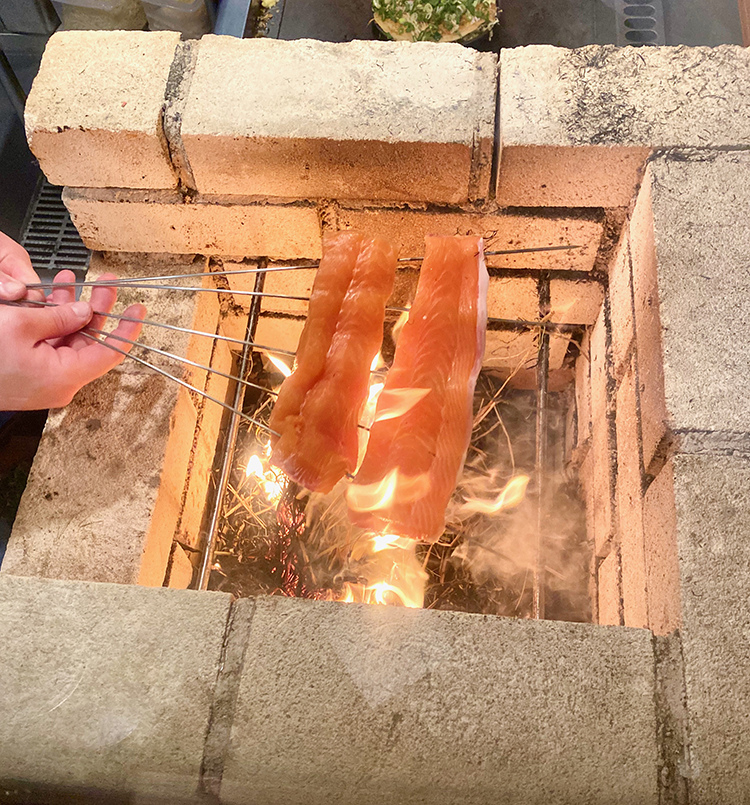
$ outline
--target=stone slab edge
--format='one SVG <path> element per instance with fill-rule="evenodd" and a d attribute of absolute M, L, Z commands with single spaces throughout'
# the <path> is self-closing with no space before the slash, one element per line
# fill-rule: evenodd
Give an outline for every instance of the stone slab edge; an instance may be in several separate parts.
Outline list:
<path fill-rule="evenodd" d="M 197 801 L 215 801 L 219 795 L 225 759 L 231 732 L 245 659 L 257 603 L 250 599 L 246 601 L 233 600 L 229 605 L 222 640 L 221 652 L 217 662 L 217 673 L 213 699 L 210 706 L 209 724 L 205 740 L 199 787 L 196 793 Z M 685 725 L 684 708 L 684 684 L 682 668 L 682 652 L 679 634 L 675 633 L 667 638 L 653 638 L 654 668 L 656 687 L 657 740 L 661 766 L 653 772 L 659 775 L 663 803 L 683 802 L 679 794 L 680 779 L 679 770 L 684 752 Z M 114 585 L 81 582 L 65 582 L 64 584 L 107 590 Z M 12 577 L 17 584 L 39 585 L 39 579 L 34 578 Z M 592 625 L 592 629 L 602 628 Z"/>

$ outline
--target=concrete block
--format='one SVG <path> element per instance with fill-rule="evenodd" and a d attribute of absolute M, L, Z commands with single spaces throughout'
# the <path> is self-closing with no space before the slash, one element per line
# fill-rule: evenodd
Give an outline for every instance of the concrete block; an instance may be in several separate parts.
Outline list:
<path fill-rule="evenodd" d="M 597 574 L 598 621 L 599 625 L 618 626 L 622 625 L 622 593 L 621 560 L 619 547 L 615 546 L 605 558 L 599 562 Z"/>
<path fill-rule="evenodd" d="M 624 625 L 639 628 L 648 628 L 646 551 L 644 542 L 641 449 L 634 361 L 632 357 L 617 393 L 616 406 L 617 470 L 616 489 L 618 536 L 622 559 L 622 589 Z"/>
<path fill-rule="evenodd" d="M 177 521 L 197 416 L 188 394 L 172 382 L 152 373 L 132 373 L 115 370 L 81 390 L 70 405 L 50 414 L 17 515 L 1 569 L 5 573 L 53 578 L 162 586 Z"/>
<path fill-rule="evenodd" d="M 105 251 L 148 252 L 239 256 L 243 257 L 264 256 L 281 259 L 318 258 L 321 253 L 318 213 L 314 206 L 303 204 L 274 204 L 256 200 L 217 198 L 197 198 L 188 203 L 179 193 L 166 191 L 139 191 L 91 190 L 67 187 L 62 196 L 74 222 L 88 248 Z"/>
<path fill-rule="evenodd" d="M 24 788 L 40 787 L 39 801 L 49 801 L 43 793 L 51 790 L 99 792 L 101 797 L 132 797 L 139 801 L 194 802 L 230 600 L 230 595 L 21 578 L 0 574 L 0 649 L 3 683 L 0 693 L 0 778 L 24 780 Z"/>
<path fill-rule="evenodd" d="M 737 401 L 747 393 L 747 367 L 750 362 L 750 330 L 745 303 L 750 289 L 750 276 L 747 271 L 750 237 L 747 221 L 750 216 L 750 154 L 742 152 L 711 155 L 684 163 L 674 158 L 657 158 L 650 170 L 655 250 L 658 260 L 658 288 L 664 355 L 664 378 L 667 408 L 672 426 L 677 430 L 750 431 L 750 409 Z"/>
<path fill-rule="evenodd" d="M 470 234 L 485 237 L 485 250 L 507 250 L 564 245 L 582 246 L 581 249 L 488 256 L 486 260 L 489 267 L 506 268 L 535 268 L 589 271 L 593 268 L 603 233 L 603 226 L 599 215 L 592 213 L 579 216 L 524 214 L 497 209 L 487 212 L 404 209 L 351 205 L 338 208 L 335 226 L 341 229 L 350 228 L 391 239 L 400 245 L 402 257 L 421 257 L 424 253 L 424 237 L 431 234 L 449 235 Z"/>
<path fill-rule="evenodd" d="M 497 190 L 498 202 L 509 205 L 602 206 L 628 206 L 637 185 L 640 169 L 651 149 L 680 147 L 715 148 L 750 144 L 750 55 L 740 47 L 700 48 L 668 47 L 638 49 L 592 46 L 571 50 L 543 45 L 504 50 L 501 55 L 500 86 L 501 165 Z"/>
<path fill-rule="evenodd" d="M 631 270 L 631 260 L 629 238 L 629 223 L 624 227 L 624 232 L 610 267 L 608 289 L 612 327 L 612 351 L 615 377 L 621 378 L 628 362 L 634 346 L 635 332 Z M 645 342 L 644 349 L 647 353 L 650 345 Z"/>
<path fill-rule="evenodd" d="M 161 121 L 170 70 L 180 36 L 176 32 L 66 31 L 54 34 L 48 43 L 25 109 L 26 134 L 30 146 L 50 183 L 86 187 L 167 188 L 176 187 L 177 179 L 171 166 Z"/>
<path fill-rule="evenodd" d="M 682 638 L 690 729 L 690 762 L 684 772 L 688 779 L 690 802 L 699 805 L 720 802 L 742 802 L 750 789 L 750 769 L 744 759 L 750 749 L 750 644 L 748 640 L 750 617 L 747 590 L 750 583 L 750 554 L 747 547 L 747 535 L 750 531 L 750 464 L 747 459 L 733 456 L 679 455 L 674 458 L 674 485 L 676 504 L 676 526 L 682 589 Z"/>
<path fill-rule="evenodd" d="M 615 491 L 614 484 L 613 454 L 615 449 L 611 425 L 611 418 L 609 368 L 609 358 L 606 311 L 602 309 L 590 336 L 591 362 L 592 453 L 593 458 L 594 538 L 596 556 L 602 556 L 615 532 L 615 517 L 613 501 Z"/>
<path fill-rule="evenodd" d="M 641 190 L 630 221 L 630 241 L 634 303 L 638 377 L 641 409 L 644 465 L 647 472 L 659 444 L 666 432 L 668 419 L 664 385 L 664 364 L 662 346 L 662 330 L 660 322 L 657 256 L 655 247 L 652 205 L 652 178 L 648 173 Z"/>
<path fill-rule="evenodd" d="M 678 628 L 681 622 L 680 607 L 681 592 L 679 575 L 684 572 L 678 559 L 678 552 L 681 548 L 677 538 L 677 516 L 675 506 L 675 470 L 673 461 L 668 461 L 644 495 L 643 520 L 648 596 L 649 626 L 658 635 L 668 634 Z"/>
<path fill-rule="evenodd" d="M 477 805 L 491 801 L 524 802 L 657 803 L 653 657 L 649 633 L 579 624 L 528 621 L 433 611 L 268 598 L 237 603 L 238 614 L 255 606 L 248 637 L 246 627 L 231 632 L 228 646 L 247 640 L 220 792 L 221 802 L 263 805 L 283 801 L 380 803 L 385 802 Z M 541 728 L 529 730 L 530 713 Z"/>
<path fill-rule="evenodd" d="M 590 326 L 595 323 L 600 311 L 604 296 L 604 291 L 600 283 L 553 279 L 550 282 L 550 306 L 551 310 L 549 320 L 555 322 Z"/>
<path fill-rule="evenodd" d="M 496 95 L 496 57 L 454 45 L 391 43 L 361 41 L 342 44 L 306 40 L 286 41 L 208 36 L 202 38 L 182 122 L 181 137 L 199 190 L 204 193 L 428 201 L 454 203 L 487 197 L 489 189 Z"/>

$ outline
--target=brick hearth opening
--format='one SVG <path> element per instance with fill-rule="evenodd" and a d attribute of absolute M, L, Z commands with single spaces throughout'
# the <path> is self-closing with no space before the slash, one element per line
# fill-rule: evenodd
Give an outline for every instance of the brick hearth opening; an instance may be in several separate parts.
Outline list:
<path fill-rule="evenodd" d="M 236 600 L 222 593 L 147 588 L 188 587 L 195 579 L 223 413 L 203 395 L 230 400 L 228 379 L 150 352 L 149 361 L 202 391 L 198 394 L 128 361 L 49 417 L 0 574 L 0 646 L 10 665 L 0 700 L 11 717 L 0 722 L 0 778 L 53 790 L 102 790 L 171 801 L 303 802 L 588 802 L 740 801 L 750 786 L 745 766 L 750 730 L 747 580 L 749 421 L 741 397 L 749 350 L 745 310 L 750 202 L 750 54 L 741 48 L 522 48 L 495 55 L 434 44 L 275 42 L 207 36 L 197 44 L 180 42 L 177 33 L 69 32 L 52 37 L 27 107 L 27 136 L 49 180 L 66 186 L 64 199 L 93 256 L 89 279 L 109 270 L 123 277 L 194 273 L 222 293 L 148 291 L 149 319 L 195 332 L 145 327 L 141 342 L 231 375 L 236 369 L 232 343 L 194 333 L 244 338 L 250 278 L 204 276 L 207 270 L 318 259 L 322 232 L 351 228 L 391 237 L 406 255 L 421 255 L 425 234 L 481 234 L 495 250 L 574 244 L 581 249 L 491 257 L 490 317 L 570 326 L 551 331 L 550 384 L 570 401 L 561 452 L 568 477 L 577 478 L 585 512 L 591 623 L 554 623 L 447 612 L 264 597 Z M 538 326 L 490 327 L 485 364 L 517 386 L 533 387 Z M 258 342 L 294 351 L 304 319 L 304 303 L 265 297 L 254 336 Z M 307 296 L 313 273 L 268 273 L 265 289 Z M 392 304 L 409 302 L 417 271 L 401 270 Z M 121 301 L 144 301 L 143 293 L 130 288 Z M 538 292 L 549 282 L 549 304 Z"/>

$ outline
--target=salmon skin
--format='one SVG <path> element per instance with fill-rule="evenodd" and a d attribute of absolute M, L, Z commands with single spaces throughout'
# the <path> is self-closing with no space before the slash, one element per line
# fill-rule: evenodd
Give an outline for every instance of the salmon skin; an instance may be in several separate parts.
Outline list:
<path fill-rule="evenodd" d="M 347 495 L 350 519 L 357 525 L 378 532 L 382 531 L 426 542 L 438 541 L 445 528 L 445 511 L 463 467 L 472 429 L 474 388 L 482 363 L 486 332 L 488 279 L 481 237 L 428 237 L 415 299 L 397 345 L 394 360 L 378 402 L 364 460 Z M 387 418 L 388 400 L 408 389 L 417 390 L 415 406 L 399 417 Z"/>
<path fill-rule="evenodd" d="M 397 249 L 382 238 L 370 238 L 356 232 L 346 231 L 323 237 L 323 254 L 312 289 L 307 320 L 300 339 L 294 371 L 282 385 L 268 425 L 281 436 L 272 440 L 271 462 L 304 488 L 328 493 L 345 474 L 355 472 L 358 456 L 358 423 L 369 391 L 370 366 L 382 343 L 386 302 L 392 291 L 397 263 Z"/>

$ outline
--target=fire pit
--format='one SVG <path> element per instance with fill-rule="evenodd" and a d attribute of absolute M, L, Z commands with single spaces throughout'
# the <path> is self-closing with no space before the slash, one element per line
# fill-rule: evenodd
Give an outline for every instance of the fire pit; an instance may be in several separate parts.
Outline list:
<path fill-rule="evenodd" d="M 585 516 L 571 455 L 576 436 L 565 431 L 575 425 L 573 365 L 580 354 L 584 326 L 493 318 L 486 359 L 488 368 L 480 375 L 475 402 L 475 432 L 466 467 L 448 514 L 449 527 L 438 545 L 419 545 L 395 535 L 374 534 L 350 527 L 346 513 L 344 481 L 329 495 L 309 495 L 271 466 L 269 438 L 250 422 L 238 419 L 237 445 L 227 440 L 216 471 L 219 482 L 198 584 L 242 596 L 272 594 L 327 600 L 353 601 L 585 621 L 590 620 L 588 573 L 592 562 L 586 537 Z M 256 353 L 248 366 L 252 386 L 246 387 L 244 410 L 254 421 L 266 422 L 282 378 L 290 373 L 290 358 L 269 353 Z M 368 428 L 398 334 L 407 314 L 391 308 L 383 346 L 372 367 L 370 395 L 362 426 Z M 549 391 L 550 335 L 563 343 L 555 348 L 557 390 Z M 285 289 L 305 293 L 292 274 L 285 278 Z M 405 269 L 396 284 L 400 289 L 410 284 L 412 269 Z M 543 383 L 543 392 L 523 390 L 537 375 Z M 511 299 L 504 302 L 512 309 L 514 280 L 501 281 Z M 543 313 L 530 306 L 534 294 L 525 293 L 529 317 Z M 250 319 L 256 318 L 263 296 L 251 305 Z M 540 279 L 542 292 L 549 296 L 550 277 Z M 526 488 L 533 477 L 535 491 L 526 498 Z M 545 432 L 544 446 L 537 422 L 541 419 Z M 573 352 L 565 370 L 566 350 Z"/>
<path fill-rule="evenodd" d="M 122 302 L 147 300 L 150 320 L 134 360 L 82 391 L 68 408 L 50 414 L 0 575 L 4 677 L 0 775 L 13 790 L 95 791 L 187 802 L 211 795 L 221 802 L 582 802 L 739 802 L 750 786 L 742 759 L 748 750 L 747 551 L 748 420 L 741 398 L 748 353 L 744 299 L 750 206 L 750 56 L 742 49 L 523 48 L 502 53 L 498 80 L 494 57 L 451 46 L 257 42 L 208 37 L 191 45 L 168 33 L 70 34 L 53 37 L 29 102 L 27 130 L 45 172 L 66 187 L 64 198 L 93 255 L 90 278 L 112 269 L 124 284 Z M 422 255 L 425 234 L 481 234 L 498 254 L 490 258 L 488 349 L 475 403 L 475 438 L 445 536 L 433 549 L 344 532 L 333 500 L 309 498 L 270 472 L 262 433 L 241 423 L 263 420 L 281 377 L 269 356 L 288 362 L 296 350 L 322 233 L 350 228 L 391 238 L 408 258 Z M 391 307 L 407 308 L 418 267 L 403 268 Z M 165 275 L 192 290 L 135 287 Z M 383 340 L 382 363 L 390 361 L 395 310 Z"/>

